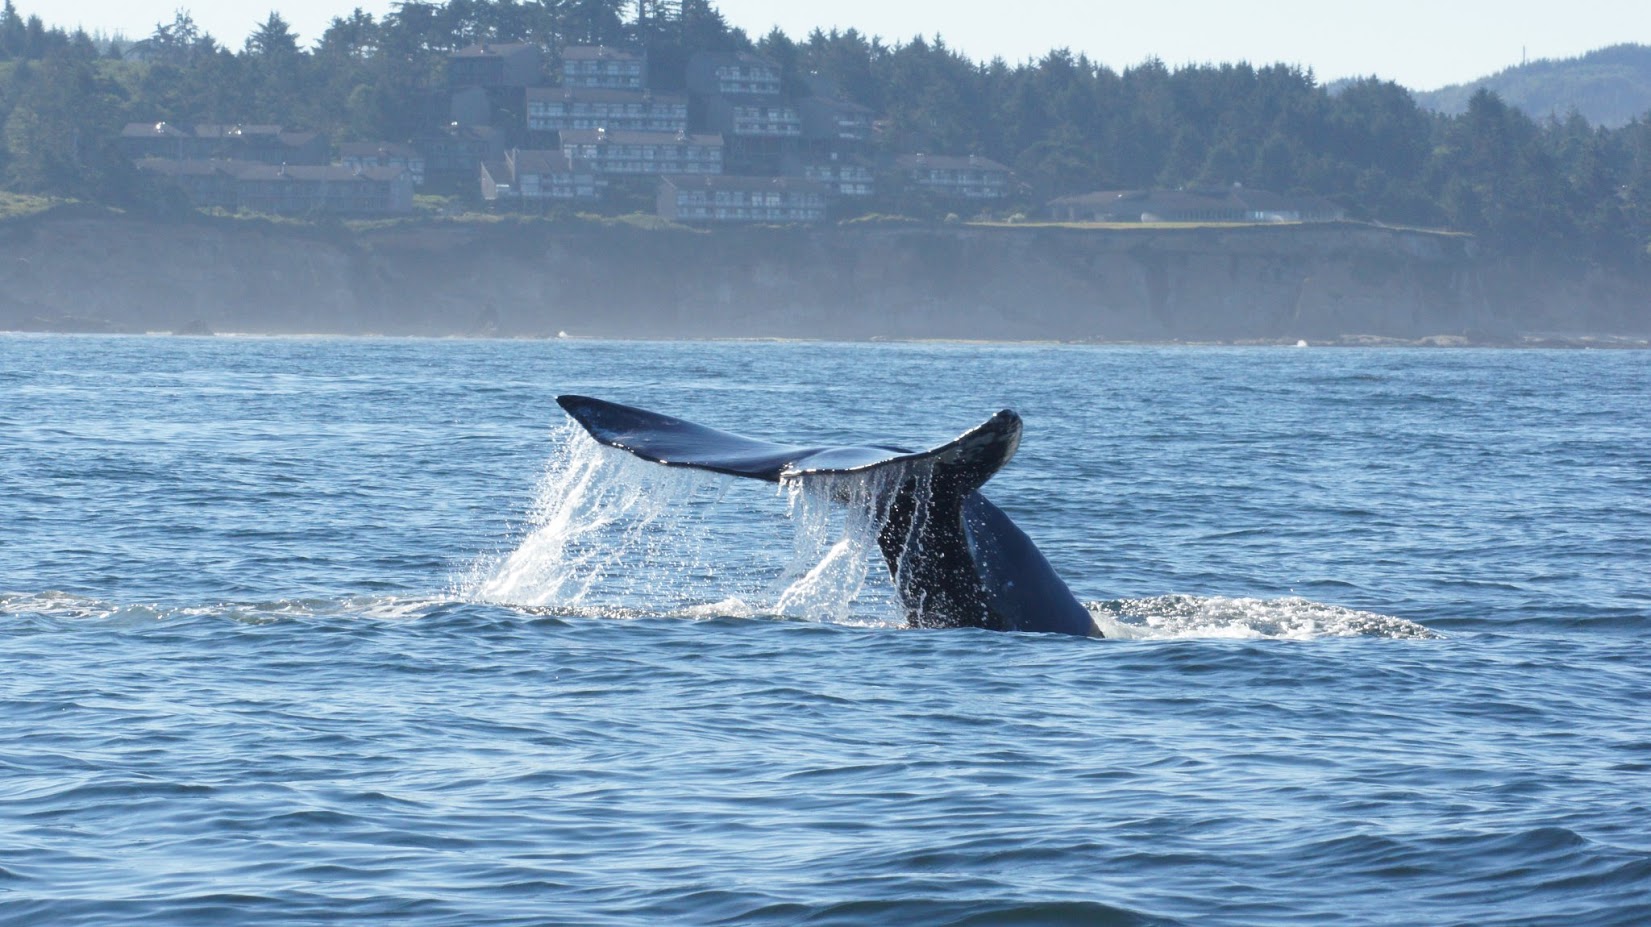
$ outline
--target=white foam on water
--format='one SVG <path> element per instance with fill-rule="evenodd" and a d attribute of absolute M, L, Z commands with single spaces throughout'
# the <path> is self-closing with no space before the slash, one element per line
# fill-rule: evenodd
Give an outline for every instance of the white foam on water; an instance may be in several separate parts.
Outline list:
<path fill-rule="evenodd" d="M 423 617 L 432 609 L 452 599 L 428 596 L 366 595 L 337 598 L 284 599 L 260 602 L 217 602 L 183 605 L 148 602 L 119 603 L 56 590 L 37 593 L 0 593 L 0 617 L 25 615 L 63 622 L 94 621 L 133 625 L 196 618 L 226 619 L 250 625 L 295 620 L 359 617 L 381 620 L 411 620 Z"/>
<path fill-rule="evenodd" d="M 1306 640 L 1326 638 L 1369 637 L 1404 639 L 1433 639 L 1441 636 L 1422 625 L 1403 619 L 1295 597 L 1267 599 L 1182 595 L 1163 596 L 1091 603 L 1086 606 L 1105 637 L 1121 639 L 1261 639 Z"/>

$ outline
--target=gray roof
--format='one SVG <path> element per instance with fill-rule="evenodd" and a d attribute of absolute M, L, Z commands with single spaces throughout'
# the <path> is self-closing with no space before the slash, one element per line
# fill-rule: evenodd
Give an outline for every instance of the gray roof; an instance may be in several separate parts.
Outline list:
<path fill-rule="evenodd" d="M 741 51 L 737 52 L 696 52 L 690 60 L 701 64 L 708 63 L 713 67 L 724 64 L 732 64 L 748 67 L 760 67 L 778 72 L 778 65 L 771 60 L 750 52 Z"/>
<path fill-rule="evenodd" d="M 853 113 L 870 117 L 876 112 L 868 107 L 845 99 L 834 97 L 813 96 L 804 98 L 798 101 L 799 105 L 820 108 L 832 111 Z"/>
<path fill-rule="evenodd" d="M 536 174 L 592 172 L 586 161 L 576 160 L 558 150 L 518 149 L 510 154 L 513 161 L 516 174 Z"/>
<path fill-rule="evenodd" d="M 399 166 L 363 168 L 359 170 L 343 165 L 276 165 L 253 163 L 233 172 L 238 179 L 265 181 L 351 182 L 361 179 L 379 181 L 393 180 L 404 174 L 405 170 Z"/>
<path fill-rule="evenodd" d="M 704 134 L 636 131 L 616 131 L 593 129 L 589 130 L 567 130 L 560 133 L 563 146 L 571 144 L 597 144 L 601 143 L 624 144 L 686 144 L 720 147 L 724 144 L 721 134 Z"/>
<path fill-rule="evenodd" d="M 192 175 L 206 176 L 211 175 L 234 176 L 235 167 L 249 162 L 218 160 L 180 160 L 160 158 L 144 158 L 136 161 L 136 167 L 140 170 L 174 177 Z"/>
<path fill-rule="evenodd" d="M 545 100 L 564 100 L 578 102 L 681 104 L 687 104 L 686 95 L 653 92 L 642 90 L 630 90 L 605 88 L 553 87 L 527 88 L 528 101 Z"/>
<path fill-rule="evenodd" d="M 147 123 L 129 123 L 123 128 L 122 137 L 131 138 L 155 137 L 162 138 L 180 138 L 193 137 L 193 131 L 187 128 L 164 121 Z"/>
<path fill-rule="evenodd" d="M 451 124 L 440 129 L 428 136 L 422 137 L 427 140 L 432 139 L 468 140 L 490 142 L 502 139 L 503 133 L 500 128 L 486 125 L 456 124 Z"/>
<path fill-rule="evenodd" d="M 463 48 L 451 53 L 450 57 L 459 58 L 472 58 L 503 57 L 532 52 L 537 50 L 535 46 L 529 43 L 493 43 L 483 42 Z"/>
<path fill-rule="evenodd" d="M 407 144 L 391 142 L 348 142 L 338 144 L 340 157 L 372 158 L 385 157 L 410 158 L 420 156 L 416 149 Z"/>
<path fill-rule="evenodd" d="M 382 181 L 393 180 L 405 173 L 402 167 L 372 167 L 359 170 L 343 165 L 274 165 L 258 162 L 223 159 L 188 161 L 154 158 L 146 158 L 137 162 L 138 169 L 169 176 L 202 175 L 221 175 L 243 180 L 277 181 L 281 180 L 300 181 L 349 182 L 361 179 Z"/>
<path fill-rule="evenodd" d="M 691 189 L 725 190 L 732 191 L 736 190 L 749 192 L 777 190 L 784 192 L 818 193 L 823 195 L 829 192 L 829 188 L 820 182 L 797 177 L 775 177 L 731 175 L 690 174 L 686 175 L 668 175 L 661 177 L 661 182 L 680 190 Z"/>
<path fill-rule="evenodd" d="M 1010 169 L 1006 166 L 990 159 L 973 155 L 963 156 L 931 155 L 921 154 L 902 155 L 896 158 L 896 166 L 903 170 L 923 169 L 954 170 L 982 170 L 1008 173 Z"/>
<path fill-rule="evenodd" d="M 278 125 L 268 124 L 182 124 L 159 121 L 151 123 L 134 122 L 126 124 L 122 132 L 122 137 L 132 138 L 151 137 L 212 139 L 232 139 L 252 137 L 262 137 L 278 140 L 287 144 L 304 144 L 316 138 L 319 133 L 308 131 L 289 131 Z"/>
<path fill-rule="evenodd" d="M 641 60 L 643 56 L 638 53 L 626 50 L 607 46 L 567 45 L 562 50 L 562 59 L 567 60 Z"/>

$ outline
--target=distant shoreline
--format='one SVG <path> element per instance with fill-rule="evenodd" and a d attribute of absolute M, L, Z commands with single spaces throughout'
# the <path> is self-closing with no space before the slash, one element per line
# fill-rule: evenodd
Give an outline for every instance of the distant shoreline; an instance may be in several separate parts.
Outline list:
<path fill-rule="evenodd" d="M 1470 235 L 1350 223 L 1124 228 L 1061 225 L 880 222 L 706 230 L 614 220 L 461 222 L 430 220 L 353 227 L 210 217 L 180 223 L 145 220 L 90 207 L 60 207 L 0 224 L 0 330 L 111 333 L 149 332 L 543 338 L 563 333 L 592 338 L 1140 344 L 1566 347 L 1651 347 L 1651 274 L 1560 261 L 1518 260 L 1484 255 Z"/>
<path fill-rule="evenodd" d="M 1350 337 L 1343 339 L 1302 343 L 1280 340 L 1176 341 L 1021 340 L 940 338 L 892 338 L 846 339 L 771 336 L 725 337 L 618 338 L 594 336 L 402 335 L 365 332 L 361 333 L 294 332 L 277 334 L 254 332 L 93 331 L 73 328 L 15 327 L 0 329 L 0 337 L 161 339 L 210 338 L 229 340 L 289 340 L 507 342 L 644 343 L 896 345 L 940 345 L 994 347 L 1038 346 L 1092 348 L 1165 348 L 1220 349 L 1244 348 L 1294 350 L 1316 349 L 1475 350 L 1651 350 L 1651 337 L 1549 336 L 1527 336 L 1521 341 L 1474 341 L 1458 336 L 1425 337 L 1412 340 Z"/>

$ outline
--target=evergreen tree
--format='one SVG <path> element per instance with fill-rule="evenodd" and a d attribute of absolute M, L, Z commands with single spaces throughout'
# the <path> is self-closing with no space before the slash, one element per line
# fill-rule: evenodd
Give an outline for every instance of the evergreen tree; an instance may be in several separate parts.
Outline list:
<path fill-rule="evenodd" d="M 296 56 L 299 52 L 297 37 L 283 18 L 277 12 L 271 12 L 266 20 L 256 28 L 246 41 L 245 49 L 248 54 L 269 58 Z"/>
<path fill-rule="evenodd" d="M 369 59 L 378 48 L 380 30 L 372 15 L 356 7 L 348 17 L 334 17 L 318 42 L 315 50 L 318 57 L 333 61 L 344 59 L 362 61 Z"/>
<path fill-rule="evenodd" d="M 13 0 L 4 0 L 4 4 L 0 8 L 0 60 L 24 57 L 26 42 L 26 30 L 24 21 L 15 8 Z"/>
<path fill-rule="evenodd" d="M 623 12 L 627 0 L 565 0 L 564 9 L 565 37 L 572 43 L 590 45 L 616 45 L 624 41 L 625 35 Z"/>
<path fill-rule="evenodd" d="M 50 56 L 28 75 L 0 129 L 0 137 L 7 151 L 7 186 L 20 191 L 120 202 L 128 179 L 129 167 L 120 155 L 109 127 L 119 122 L 122 102 L 119 87 L 97 75 L 88 61 L 61 52 Z"/>

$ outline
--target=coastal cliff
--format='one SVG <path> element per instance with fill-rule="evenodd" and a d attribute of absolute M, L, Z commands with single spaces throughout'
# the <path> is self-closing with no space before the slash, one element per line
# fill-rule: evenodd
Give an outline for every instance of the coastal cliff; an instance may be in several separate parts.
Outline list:
<path fill-rule="evenodd" d="M 506 336 L 897 338 L 1134 341 L 1444 340 L 1503 343 L 1539 336 L 1642 338 L 1651 333 L 1651 282 L 1637 274 L 1484 257 L 1470 237 L 1348 223 L 1256 227 L 1090 228 L 856 223 L 816 228 L 652 229 L 598 222 L 421 222 L 363 230 L 223 219 L 162 223 L 89 211 L 61 210 L 0 224 L 0 329 Z"/>

